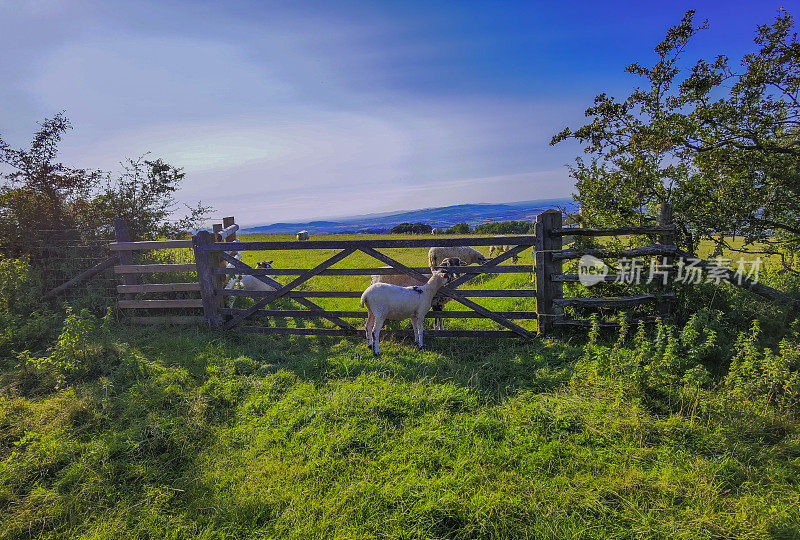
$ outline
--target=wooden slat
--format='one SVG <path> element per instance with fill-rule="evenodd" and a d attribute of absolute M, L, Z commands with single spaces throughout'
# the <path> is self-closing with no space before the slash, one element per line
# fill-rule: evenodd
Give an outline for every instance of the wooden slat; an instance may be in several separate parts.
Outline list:
<path fill-rule="evenodd" d="M 183 292 L 193 292 L 200 291 L 200 284 L 197 282 L 189 283 L 166 283 L 150 284 L 128 285 L 118 285 L 116 290 L 120 293 L 160 293 Z"/>
<path fill-rule="evenodd" d="M 113 251 L 144 251 L 164 249 L 187 248 L 192 248 L 192 240 L 164 240 L 162 241 L 149 241 L 127 242 L 116 242 L 110 243 L 110 249 Z"/>
<path fill-rule="evenodd" d="M 79 283 L 88 279 L 111 267 L 118 262 L 118 256 L 115 254 L 92 267 L 84 271 L 62 284 L 44 294 L 43 298 L 48 299 L 58 295 Z"/>
<path fill-rule="evenodd" d="M 675 226 L 648 226 L 642 227 L 626 226 L 628 227 L 604 228 L 592 228 L 564 227 L 554 228 L 551 233 L 552 236 L 562 236 L 566 235 L 583 236 L 606 236 L 629 235 L 660 234 L 667 234 L 675 232 Z"/>
<path fill-rule="evenodd" d="M 296 297 L 292 295 L 297 291 L 289 291 L 287 296 L 294 299 L 294 301 L 314 311 L 319 312 L 325 311 L 322 307 L 315 303 L 303 297 Z M 249 266 L 227 253 L 221 253 L 222 259 L 234 267 L 242 270 L 251 269 Z M 329 320 L 341 328 L 350 331 L 356 330 L 350 324 L 340 318 L 321 315 Z M 281 288 L 283 285 L 267 275 L 262 277 L 257 277 L 260 281 L 275 288 L 276 290 Z M 220 294 L 219 290 L 216 294 Z"/>
<path fill-rule="evenodd" d="M 591 327 L 592 323 L 591 319 L 567 319 L 558 317 L 554 319 L 554 324 L 564 326 Z M 630 319 L 625 323 L 630 327 L 637 327 L 640 321 L 646 324 L 656 323 L 657 317 L 650 317 L 643 317 Z M 598 326 L 609 328 L 617 328 L 621 326 L 620 322 L 610 321 L 600 321 Z"/>
<path fill-rule="evenodd" d="M 498 241 L 497 237 L 473 238 L 444 238 L 439 235 L 431 238 L 419 239 L 375 239 L 353 240 L 322 240 L 296 241 L 247 241 L 236 244 L 238 251 L 266 250 L 323 249 L 334 249 L 389 248 L 435 247 L 470 246 L 488 246 L 497 245 Z M 509 245 L 520 245 L 526 247 L 534 245 L 536 239 L 532 236 L 508 236 L 502 239 Z M 203 251 L 225 251 L 230 250 L 230 244 L 216 242 L 203 247 Z"/>
<path fill-rule="evenodd" d="M 536 298 L 536 289 L 498 290 L 481 290 L 459 289 L 458 292 L 461 296 L 470 297 L 509 297 L 532 298 Z M 364 291 L 320 291 L 292 290 L 286 296 L 293 299 L 304 298 L 360 298 Z M 224 296 L 236 296 L 256 298 L 262 298 L 268 295 L 270 292 L 262 291 L 250 291 L 238 289 L 222 289 L 215 292 Z"/>
<path fill-rule="evenodd" d="M 623 297 L 597 298 L 566 298 L 554 300 L 553 303 L 560 306 L 570 306 L 591 308 L 608 307 L 619 308 L 639 305 L 659 299 L 663 297 L 672 297 L 675 293 L 665 293 L 660 295 L 650 294 L 646 294 Z"/>
<path fill-rule="evenodd" d="M 585 255 L 590 255 L 599 258 L 624 258 L 642 257 L 660 255 L 674 255 L 678 252 L 678 248 L 673 245 L 651 245 L 619 251 L 608 251 L 600 249 L 570 249 L 558 251 L 553 254 L 553 259 L 559 260 L 580 258 Z"/>
<path fill-rule="evenodd" d="M 202 316 L 195 316 L 178 315 L 174 316 L 141 316 L 127 317 L 125 320 L 134 324 L 145 325 L 175 325 L 200 324 L 205 322 L 205 318 Z"/>
<path fill-rule="evenodd" d="M 368 312 L 361 310 L 327 310 L 323 312 L 317 312 L 306 310 L 259 310 L 254 314 L 258 316 L 273 317 L 312 318 L 320 318 L 324 315 L 337 317 L 358 318 L 366 318 Z M 483 315 L 474 311 L 437 311 L 431 310 L 426 314 L 426 318 L 471 319 L 483 319 L 488 318 Z M 493 312 L 510 319 L 536 319 L 536 312 L 515 311 L 502 311 L 500 312 Z M 224 315 L 235 315 L 245 311 L 240 309 L 222 308 L 219 312 Z"/>
<path fill-rule="evenodd" d="M 579 276 L 576 274 L 552 274 L 551 277 L 552 280 L 558 282 L 580 282 Z M 610 274 L 603 277 L 602 280 L 604 282 L 613 282 L 617 280 L 621 276 Z"/>
<path fill-rule="evenodd" d="M 202 299 L 175 299 L 173 300 L 119 300 L 118 307 L 125 309 L 154 309 L 177 308 L 203 308 Z"/>
<path fill-rule="evenodd" d="M 448 271 L 458 274 L 476 275 L 490 273 L 530 273 L 534 270 L 532 265 L 517 265 L 513 266 L 498 266 L 488 267 L 482 266 L 448 267 Z M 261 269 L 243 270 L 239 268 L 218 268 L 213 270 L 214 274 L 263 276 L 270 275 L 301 275 L 309 269 Z M 329 268 L 319 273 L 320 276 L 342 276 L 365 275 L 391 275 L 400 273 L 396 268 Z M 422 274 L 431 272 L 428 267 L 417 267 L 411 269 Z"/>
<path fill-rule="evenodd" d="M 360 335 L 363 339 L 363 331 L 350 331 L 341 329 L 321 328 L 285 328 L 250 326 L 237 326 L 236 330 L 247 333 L 256 333 L 282 335 L 298 335 L 311 336 L 315 335 L 326 336 L 345 336 Z M 517 338 L 522 336 L 512 331 L 506 330 L 426 330 L 424 332 L 425 338 L 434 337 L 504 337 Z M 390 330 L 383 328 L 380 336 L 403 337 L 413 337 L 411 330 Z"/>
<path fill-rule="evenodd" d="M 317 275 L 323 270 L 337 263 L 354 252 L 356 248 L 348 248 L 341 251 L 315 267 L 309 270 L 304 274 L 296 278 L 276 291 L 269 292 L 267 296 L 257 302 L 242 314 L 235 316 L 224 324 L 224 328 L 229 329 L 239 324 L 242 320 L 255 312 L 274 300 L 283 296 L 288 292 L 313 277 Z"/>
<path fill-rule="evenodd" d="M 189 264 L 157 264 L 135 265 L 119 265 L 114 267 L 114 272 L 117 274 L 133 274 L 156 273 L 179 272 L 196 272 L 196 266 L 193 262 Z"/>
<path fill-rule="evenodd" d="M 741 284 L 739 278 L 734 270 L 726 269 L 721 272 L 730 284 L 750 291 L 767 299 L 791 305 L 795 309 L 800 308 L 800 299 L 793 297 L 786 293 L 745 277 L 741 275 Z M 698 258 L 682 250 L 677 253 L 685 259 L 698 259 Z M 698 266 L 705 268 L 712 265 L 709 261 L 700 259 Z M 790 316 L 789 320 L 793 320 Z"/>

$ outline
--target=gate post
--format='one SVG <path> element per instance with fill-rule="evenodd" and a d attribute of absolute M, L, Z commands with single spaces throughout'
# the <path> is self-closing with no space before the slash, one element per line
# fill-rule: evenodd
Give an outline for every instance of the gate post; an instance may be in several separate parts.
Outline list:
<path fill-rule="evenodd" d="M 131 238 L 129 226 L 126 220 L 122 218 L 114 218 L 113 223 L 116 242 L 130 242 Z M 131 251 L 125 250 L 117 252 L 120 265 L 133 265 L 133 255 Z M 135 274 L 127 274 L 122 274 L 122 280 L 124 285 L 139 285 L 139 277 Z M 137 295 L 130 293 L 125 293 L 123 297 L 128 300 L 134 299 Z"/>
<path fill-rule="evenodd" d="M 552 236 L 553 229 L 562 227 L 562 213 L 557 210 L 551 209 L 537 215 L 535 232 L 536 240 L 535 269 L 536 275 L 537 323 L 540 336 L 544 336 L 554 328 L 554 318 L 556 314 L 552 300 L 563 298 L 563 282 L 552 281 L 552 274 L 563 274 L 563 264 L 561 260 L 554 260 L 552 251 L 562 250 L 562 236 Z"/>
<path fill-rule="evenodd" d="M 217 266 L 216 257 L 210 252 L 199 249 L 214 242 L 216 235 L 213 235 L 207 231 L 199 231 L 192 239 L 193 244 L 195 261 L 204 314 L 207 323 L 214 329 L 222 322 L 218 310 L 214 281 L 215 277 L 211 270 Z"/>
<path fill-rule="evenodd" d="M 658 205 L 657 210 L 657 226 L 668 226 L 673 225 L 673 208 L 671 203 L 666 202 Z M 668 298 L 661 298 L 656 305 L 656 310 L 660 315 L 665 316 L 670 315 L 672 304 Z M 667 245 L 675 245 L 676 237 L 675 233 L 669 233 L 660 235 L 660 243 Z M 657 262 L 661 265 L 669 264 L 668 256 L 659 256 Z M 659 287 L 662 292 L 670 292 L 672 289 L 671 284 L 668 283 Z M 667 279 L 673 279 L 673 274 L 671 271 Z M 672 263 L 674 266 L 675 262 L 673 259 Z"/>

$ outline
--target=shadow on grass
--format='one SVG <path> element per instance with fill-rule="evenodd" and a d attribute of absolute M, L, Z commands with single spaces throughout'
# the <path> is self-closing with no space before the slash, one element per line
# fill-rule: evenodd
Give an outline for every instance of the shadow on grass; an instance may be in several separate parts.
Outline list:
<path fill-rule="evenodd" d="M 152 351 L 164 363 L 183 367 L 201 378 L 210 366 L 244 357 L 253 361 L 255 373 L 266 374 L 284 370 L 294 373 L 299 379 L 321 383 L 330 379 L 352 378 L 362 374 L 377 373 L 390 375 L 410 382 L 423 379 L 452 382 L 496 399 L 523 390 L 542 392 L 558 387 L 570 378 L 572 363 L 581 353 L 581 347 L 559 340 L 538 340 L 525 341 L 513 338 L 426 338 L 426 350 L 418 351 L 411 338 L 384 338 L 381 342 L 381 355 L 375 359 L 361 333 L 343 338 L 320 336 L 275 336 L 206 330 L 199 327 L 187 327 L 171 332 L 129 328 L 120 329 L 120 337 L 144 352 Z"/>

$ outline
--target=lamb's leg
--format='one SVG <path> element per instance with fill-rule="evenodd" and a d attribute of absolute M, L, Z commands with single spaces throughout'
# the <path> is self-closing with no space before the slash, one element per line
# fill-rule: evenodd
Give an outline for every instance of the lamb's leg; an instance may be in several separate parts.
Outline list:
<path fill-rule="evenodd" d="M 374 328 L 372 333 L 373 343 L 372 341 L 373 354 L 377 357 L 379 353 L 379 337 L 380 331 L 384 323 L 384 319 L 375 316 Z"/>
<path fill-rule="evenodd" d="M 419 335 L 420 325 L 417 317 L 411 317 L 411 322 L 414 339 L 415 343 L 419 346 Z"/>
<path fill-rule="evenodd" d="M 373 342 L 372 338 L 372 334 L 375 321 L 374 313 L 368 308 L 368 316 L 365 324 L 365 328 L 366 338 L 369 346 L 371 347 Z"/>

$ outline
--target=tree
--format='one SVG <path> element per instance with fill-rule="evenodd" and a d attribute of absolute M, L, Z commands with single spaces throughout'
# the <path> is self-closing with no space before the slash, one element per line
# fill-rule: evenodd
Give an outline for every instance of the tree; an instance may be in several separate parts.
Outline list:
<path fill-rule="evenodd" d="M 646 224 L 653 222 L 657 203 L 672 202 L 682 244 L 693 250 L 701 237 L 717 241 L 719 248 L 730 247 L 723 234 L 734 231 L 744 234 L 747 243 L 762 242 L 769 244 L 769 251 L 785 251 L 796 248 L 800 242 L 800 144 L 798 133 L 800 118 L 800 50 L 791 15 L 781 10 L 772 24 L 757 26 L 756 51 L 743 56 L 738 72 L 723 54 L 711 62 L 700 59 L 688 70 L 682 69 L 681 59 L 691 39 L 708 24 L 693 25 L 694 11 L 689 11 L 655 48 L 657 60 L 650 68 L 634 62 L 626 70 L 644 81 L 622 102 L 602 93 L 585 113 L 591 122 L 574 130 L 567 128 L 552 138 L 551 145 L 571 138 L 583 143 L 589 161 L 579 157 L 570 169 L 578 190 L 576 197 L 587 220 L 594 225 Z"/>
<path fill-rule="evenodd" d="M 34 262 L 42 252 L 33 249 L 61 244 L 80 230 L 86 234 L 108 230 L 114 217 L 122 217 L 128 220 L 133 238 L 146 239 L 176 232 L 179 227 L 195 228 L 210 209 L 200 204 L 175 224 L 167 221 L 177 207 L 173 195 L 186 175 L 181 170 L 159 160 L 128 160 L 122 173 L 116 177 L 102 171 L 72 168 L 57 161 L 58 145 L 71 124 L 62 112 L 41 123 L 29 149 L 13 149 L 0 137 L 0 161 L 11 169 L 0 175 L 0 250 L 9 256 L 30 255 Z"/>
<path fill-rule="evenodd" d="M 0 137 L 0 162 L 9 166 L 12 170 L 2 175 L 4 182 L 0 189 L 0 247 L 5 252 L 17 255 L 25 243 L 38 240 L 37 235 L 41 232 L 42 239 L 50 238 L 59 232 L 77 228 L 85 212 L 88 200 L 102 179 L 102 172 L 71 168 L 56 161 L 58 144 L 66 130 L 72 127 L 63 112 L 41 123 L 28 150 L 13 149 Z"/>
<path fill-rule="evenodd" d="M 466 223 L 458 223 L 449 228 L 447 232 L 449 234 L 470 234 L 471 230 L 470 226 Z"/>
<path fill-rule="evenodd" d="M 430 234 L 433 229 L 431 226 L 423 223 L 401 223 L 392 228 L 390 231 L 393 234 Z"/>

